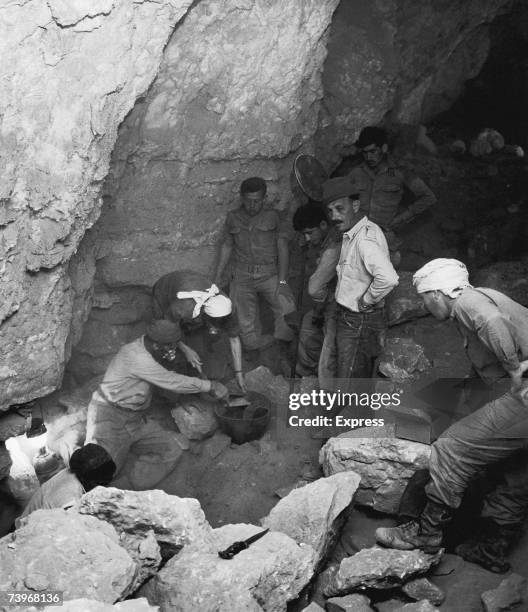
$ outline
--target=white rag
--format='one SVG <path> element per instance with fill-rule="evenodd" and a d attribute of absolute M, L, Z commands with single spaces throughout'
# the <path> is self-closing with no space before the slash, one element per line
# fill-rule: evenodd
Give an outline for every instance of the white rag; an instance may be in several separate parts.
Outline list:
<path fill-rule="evenodd" d="M 207 314 L 212 317 L 218 317 L 225 316 L 231 313 L 232 309 L 231 300 L 225 296 L 219 295 L 220 291 L 216 285 L 212 284 L 207 290 L 203 291 L 196 290 L 192 291 L 181 291 L 177 293 L 177 298 L 182 299 L 191 298 L 195 300 L 195 304 L 192 315 L 193 319 L 199 316 L 202 306 Z"/>
<path fill-rule="evenodd" d="M 419 294 L 430 291 L 439 290 L 449 297 L 454 298 L 458 296 L 464 288 L 470 287 L 468 272 L 466 266 L 461 262 L 455 259 L 439 258 L 431 261 L 426 264 L 415 273 L 413 277 L 413 284 Z"/>

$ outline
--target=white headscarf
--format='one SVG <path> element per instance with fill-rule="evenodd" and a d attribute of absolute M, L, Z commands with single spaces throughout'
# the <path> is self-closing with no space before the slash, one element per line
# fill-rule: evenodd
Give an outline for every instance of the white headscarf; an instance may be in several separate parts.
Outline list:
<path fill-rule="evenodd" d="M 460 294 L 463 288 L 471 287 L 466 266 L 461 262 L 455 259 L 439 258 L 431 261 L 426 264 L 415 273 L 413 277 L 413 283 L 418 293 L 423 293 L 429 291 L 439 290 L 449 297 L 454 298 Z"/>
<path fill-rule="evenodd" d="M 207 314 L 212 317 L 221 317 L 230 314 L 232 310 L 232 304 L 230 299 L 223 295 L 219 295 L 220 291 L 216 285 L 212 284 L 210 288 L 204 291 L 194 290 L 196 291 L 181 291 L 177 293 L 177 298 L 182 299 L 191 298 L 195 300 L 195 304 L 192 315 L 193 319 L 199 316 L 202 306 Z"/>

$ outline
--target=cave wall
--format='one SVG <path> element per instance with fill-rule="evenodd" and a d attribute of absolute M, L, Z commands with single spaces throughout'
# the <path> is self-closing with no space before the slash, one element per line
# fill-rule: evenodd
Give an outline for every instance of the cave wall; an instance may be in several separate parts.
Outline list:
<path fill-rule="evenodd" d="M 511 9 L 513 0 L 378 0 L 366 3 L 361 0 L 348 0 L 341 3 L 336 11 L 328 43 L 328 53 L 323 72 L 324 98 L 316 141 L 317 154 L 331 168 L 337 164 L 341 157 L 348 154 L 361 128 L 367 124 L 378 124 L 383 121 L 389 124 L 425 124 L 434 116 L 450 107 L 460 94 L 465 82 L 478 74 L 488 55 L 490 44 L 490 25 L 497 16 Z"/>
<path fill-rule="evenodd" d="M 138 102 L 120 129 L 105 190 L 105 204 L 94 232 L 99 246 L 95 306 L 69 364 L 80 382 L 103 371 L 118 347 L 143 331 L 142 323 L 148 316 L 150 287 L 159 276 L 180 267 L 209 272 L 214 262 L 217 239 L 228 210 L 236 207 L 240 182 L 249 175 L 262 175 L 268 182 L 268 201 L 276 207 L 285 209 L 292 199 L 288 177 L 295 152 L 309 147 L 318 125 L 318 113 L 322 95 L 321 74 L 326 54 L 326 36 L 338 0 L 306 0 L 292 3 L 258 0 L 201 0 L 186 17 L 169 42 L 159 74 L 145 98 Z"/>
<path fill-rule="evenodd" d="M 117 135 L 117 129 L 139 95 L 145 92 L 157 72 L 164 47 L 171 32 L 190 4 L 192 0 L 171 0 L 163 3 L 122 0 L 35 0 L 3 3 L 0 7 L 0 71 L 2 86 L 0 90 L 0 240 L 1 257 L 0 276 L 0 409 L 48 393 L 60 384 L 75 301 L 68 263 L 87 229 L 95 222 L 100 210 L 100 188 L 108 170 L 110 157 Z M 80 283 L 89 292 L 90 279 Z M 88 264 L 83 268 L 89 277 L 92 272 Z"/>

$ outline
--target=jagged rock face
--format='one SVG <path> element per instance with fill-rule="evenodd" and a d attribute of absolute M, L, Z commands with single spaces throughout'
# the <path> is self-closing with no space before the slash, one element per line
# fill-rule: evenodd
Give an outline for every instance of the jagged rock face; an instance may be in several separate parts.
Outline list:
<path fill-rule="evenodd" d="M 130 592 L 138 567 L 125 550 L 120 547 L 117 533 L 112 526 L 95 518 L 61 510 L 37 510 L 27 517 L 17 531 L 0 540 L 0 589 L 5 590 L 25 590 L 30 591 L 53 590 L 64 591 L 64 600 L 82 597 L 97 599 L 104 602 L 112 603 L 127 596 Z"/>
<path fill-rule="evenodd" d="M 61 612 L 158 612 L 158 607 L 150 606 L 145 598 L 140 598 L 119 602 L 113 605 L 94 600 L 86 599 L 77 599 L 65 601 L 61 608 Z M 55 612 L 57 606 L 49 607 L 44 608 L 44 612 Z"/>
<path fill-rule="evenodd" d="M 151 82 L 158 68 L 163 48 L 174 26 L 191 4 L 191 0 L 172 0 L 163 3 L 98 0 L 88 3 L 82 0 L 38 0 L 34 2 L 10 3 L 0 9 L 0 27 L 3 32 L 0 49 L 3 60 L 0 70 L 3 85 L 0 92 L 2 148 L 0 163 L 0 247 L 3 264 L 0 273 L 0 314 L 2 355 L 0 371 L 0 408 L 52 392 L 61 379 L 70 324 L 78 312 L 73 312 L 74 296 L 68 272 L 68 262 L 88 227 L 97 219 L 100 207 L 100 185 L 106 175 L 119 124 Z M 88 261 L 74 273 L 83 294 L 89 293 L 93 272 Z M 76 304 L 76 311 L 86 309 L 86 304 Z"/>
<path fill-rule="evenodd" d="M 374 428 L 362 428 L 330 439 L 321 449 L 319 458 L 326 476 L 349 470 L 361 476 L 361 481 L 355 497 L 355 503 L 369 506 L 382 512 L 396 514 L 402 494 L 410 478 L 417 470 L 428 467 L 430 449 L 428 445 L 390 437 L 383 437 L 384 431 L 373 432 Z M 390 435 L 390 427 L 384 428 Z"/>
<path fill-rule="evenodd" d="M 193 545 L 186 547 L 168 562 L 160 572 L 139 591 L 140 595 L 147 597 L 150 603 L 159 605 L 161 612 L 171 612 L 176 609 L 185 612 L 214 612 L 221 610 L 282 612 L 286 610 L 287 602 L 296 598 L 312 576 L 314 564 L 314 551 L 310 546 L 297 544 L 284 533 L 269 532 L 230 560 L 221 559 L 217 551 L 224 550 L 234 542 L 244 540 L 261 530 L 256 526 L 245 524 L 232 524 L 214 530 L 215 542 L 208 550 L 202 547 L 198 549 Z"/>
<path fill-rule="evenodd" d="M 298 543 L 309 544 L 315 549 L 317 555 L 316 562 L 322 561 L 339 529 L 339 516 L 351 504 L 361 478 L 352 472 L 346 472 L 333 475 L 327 478 L 320 478 L 314 482 L 294 490 L 277 504 L 262 522 L 263 526 L 287 534 Z"/>
<path fill-rule="evenodd" d="M 433 566 L 438 564 L 442 556 L 442 552 L 431 555 L 418 550 L 405 551 L 375 547 L 365 549 L 343 560 L 330 583 L 325 590 L 326 596 L 344 594 L 362 587 L 370 587 L 376 589 L 389 589 L 404 582 L 411 577 L 423 574 Z"/>
<path fill-rule="evenodd" d="M 210 545 L 212 538 L 212 531 L 197 500 L 169 495 L 160 490 L 146 491 L 125 491 L 111 487 L 97 487 L 82 497 L 79 506 L 79 513 L 91 515 L 111 523 L 120 534 L 124 535 L 125 539 L 135 541 L 153 531 L 164 559 L 171 557 L 184 546 L 194 544 L 196 548 Z"/>
<path fill-rule="evenodd" d="M 333 21 L 323 79 L 325 96 L 317 142 L 321 157 L 335 163 L 344 147 L 353 144 L 362 126 L 378 123 L 389 114 L 392 119 L 404 123 L 425 122 L 434 115 L 450 107 L 460 93 L 464 82 L 477 75 L 487 57 L 489 49 L 489 23 L 508 6 L 508 0 L 473 0 L 466 2 L 448 0 L 439 4 L 433 0 L 417 3 L 412 0 L 380 0 L 366 4 L 360 0 L 340 2 Z"/>

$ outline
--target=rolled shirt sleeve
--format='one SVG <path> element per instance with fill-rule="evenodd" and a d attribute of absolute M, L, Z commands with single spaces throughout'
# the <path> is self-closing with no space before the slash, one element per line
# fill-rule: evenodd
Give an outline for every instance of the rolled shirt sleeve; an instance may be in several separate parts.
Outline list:
<path fill-rule="evenodd" d="M 328 285 L 336 276 L 336 266 L 339 260 L 341 248 L 341 243 L 325 249 L 321 255 L 320 260 L 315 270 L 308 280 L 308 293 L 315 302 L 324 302 L 328 294 Z"/>
<path fill-rule="evenodd" d="M 404 185 L 414 194 L 414 200 L 408 207 L 409 212 L 414 216 L 422 213 L 435 204 L 437 200 L 436 197 L 432 191 L 422 179 L 411 173 L 408 172 L 404 174 Z"/>

